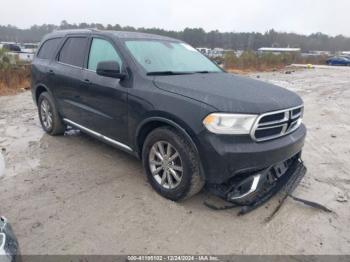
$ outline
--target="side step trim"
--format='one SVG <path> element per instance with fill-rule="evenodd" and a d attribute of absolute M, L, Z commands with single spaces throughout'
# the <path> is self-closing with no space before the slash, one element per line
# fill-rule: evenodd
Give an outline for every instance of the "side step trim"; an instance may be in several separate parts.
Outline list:
<path fill-rule="evenodd" d="M 128 146 L 111 138 L 110 138 L 99 133 L 72 121 L 68 119 L 64 118 L 63 121 L 74 126 L 75 127 L 92 135 L 103 140 L 129 152 L 133 152 L 133 150 Z"/>

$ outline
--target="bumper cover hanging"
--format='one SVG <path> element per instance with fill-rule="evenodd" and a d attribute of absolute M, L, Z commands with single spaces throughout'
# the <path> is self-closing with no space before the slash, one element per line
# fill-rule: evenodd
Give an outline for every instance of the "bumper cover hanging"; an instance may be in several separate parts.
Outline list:
<path fill-rule="evenodd" d="M 228 202 L 233 203 L 233 205 L 221 207 L 217 207 L 205 202 L 205 205 L 212 209 L 219 210 L 237 207 L 241 207 L 239 215 L 245 214 L 260 206 L 269 200 L 273 196 L 280 191 L 284 191 L 291 194 L 298 185 L 306 173 L 306 168 L 304 165 L 299 153 L 295 156 L 288 160 L 277 164 L 264 170 L 252 174 L 245 178 L 238 181 L 232 181 L 225 185 L 213 185 L 209 188 L 212 192 Z"/>

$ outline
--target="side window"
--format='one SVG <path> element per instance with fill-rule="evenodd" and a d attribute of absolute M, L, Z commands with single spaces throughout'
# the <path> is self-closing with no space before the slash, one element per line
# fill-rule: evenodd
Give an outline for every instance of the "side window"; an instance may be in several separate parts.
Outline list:
<path fill-rule="evenodd" d="M 38 58 L 43 59 L 49 59 L 53 57 L 54 53 L 57 49 L 60 43 L 61 39 L 62 38 L 53 38 L 55 39 L 50 39 L 44 42 L 39 51 L 37 55 Z"/>
<path fill-rule="evenodd" d="M 84 65 L 85 51 L 88 43 L 88 39 L 84 37 L 71 37 L 66 40 L 66 41 L 63 47 L 60 52 L 58 60 L 60 62 L 71 65 L 81 67 Z"/>
<path fill-rule="evenodd" d="M 111 43 L 105 40 L 97 38 L 94 38 L 91 45 L 88 63 L 88 69 L 91 70 L 96 71 L 97 65 L 99 62 L 106 61 L 115 61 L 119 63 L 120 67 L 120 71 L 122 66 L 122 61 L 120 57 Z"/>

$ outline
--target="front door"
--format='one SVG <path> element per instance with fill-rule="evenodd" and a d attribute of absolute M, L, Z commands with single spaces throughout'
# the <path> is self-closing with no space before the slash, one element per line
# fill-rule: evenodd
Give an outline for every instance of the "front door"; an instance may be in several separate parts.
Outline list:
<path fill-rule="evenodd" d="M 86 70 L 84 70 L 84 79 L 86 87 L 83 99 L 83 101 L 86 106 L 84 121 L 85 125 L 90 129 L 124 144 L 129 144 L 128 137 L 128 119 L 127 100 L 128 94 L 127 89 L 124 85 L 123 81 L 127 81 L 104 76 L 97 75 L 96 73 L 97 63 L 104 61 L 116 61 L 120 65 L 120 69 L 122 72 L 124 66 L 121 58 L 116 49 L 110 41 L 99 37 L 93 37 L 91 43 L 87 61 Z"/>

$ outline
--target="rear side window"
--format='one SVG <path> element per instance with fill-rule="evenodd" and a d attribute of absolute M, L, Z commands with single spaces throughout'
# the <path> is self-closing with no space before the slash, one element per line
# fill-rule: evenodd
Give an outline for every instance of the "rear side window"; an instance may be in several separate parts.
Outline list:
<path fill-rule="evenodd" d="M 37 55 L 38 58 L 43 59 L 49 59 L 53 57 L 54 53 L 57 49 L 60 43 L 61 39 L 62 38 L 53 38 L 55 39 L 50 39 L 44 42 L 39 51 Z"/>
<path fill-rule="evenodd" d="M 122 61 L 120 57 L 115 49 L 110 42 L 107 41 L 102 39 L 96 38 L 94 38 L 91 45 L 88 63 L 88 69 L 95 71 L 96 71 L 97 65 L 99 62 L 106 61 L 113 61 L 118 62 L 121 71 Z"/>
<path fill-rule="evenodd" d="M 88 42 L 88 39 L 84 37 L 72 37 L 67 39 L 60 52 L 58 60 L 63 63 L 79 67 L 83 67 L 84 63 L 85 53 Z"/>

